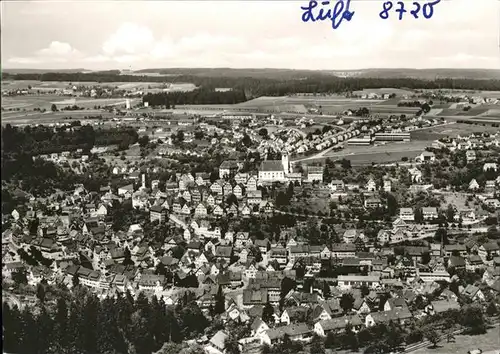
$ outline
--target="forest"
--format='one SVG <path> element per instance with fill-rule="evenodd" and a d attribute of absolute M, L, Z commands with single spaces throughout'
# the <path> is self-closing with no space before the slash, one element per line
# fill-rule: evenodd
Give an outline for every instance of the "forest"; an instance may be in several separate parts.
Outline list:
<path fill-rule="evenodd" d="M 138 135 L 135 129 L 129 127 L 108 129 L 95 129 L 89 125 L 80 126 L 79 122 L 75 122 L 72 126 L 53 129 L 52 127 L 40 125 L 35 127 L 27 126 L 23 128 L 14 126 L 8 124 L 2 128 L 2 156 L 13 156 L 24 155 L 33 156 L 42 154 L 57 153 L 64 151 L 73 151 L 80 149 L 87 152 L 95 146 L 103 145 L 124 144 L 134 144 L 138 139 Z"/>
<path fill-rule="evenodd" d="M 247 99 L 263 96 L 280 96 L 298 93 L 334 93 L 347 92 L 365 89 L 395 87 L 413 89 L 444 89 L 448 88 L 476 90 L 488 90 L 493 91 L 500 90 L 500 80 L 448 79 L 427 80 L 408 78 L 342 78 L 330 75 L 322 75 L 312 72 L 311 74 L 300 78 L 256 78 L 249 75 L 237 77 L 233 76 L 215 76 L 183 75 L 169 77 L 168 81 L 192 83 L 199 87 L 213 90 L 217 88 L 231 88 L 236 91 L 244 91 Z M 162 83 L 166 81 L 166 77 L 158 76 L 122 75 L 112 72 L 80 73 L 60 73 L 56 72 L 15 74 L 2 73 L 2 80 L 28 80 L 77 82 L 82 81 L 103 83 L 108 82 L 155 82 Z"/>
<path fill-rule="evenodd" d="M 94 353 L 126 353 L 149 354 L 160 349 L 165 342 L 180 343 L 185 340 L 197 337 L 205 332 L 210 323 L 196 303 L 192 293 L 186 292 L 174 306 L 166 306 L 164 302 L 153 296 L 150 300 L 141 292 L 135 300 L 129 292 L 114 298 L 107 298 L 101 301 L 95 294 L 91 294 L 87 289 L 75 283 L 76 289 L 72 294 L 62 290 L 56 297 L 56 301 L 49 301 L 41 283 L 37 291 L 37 296 L 41 304 L 35 309 L 26 308 L 21 310 L 3 303 L 3 351 L 10 353 L 69 353 L 73 354 Z"/>
<path fill-rule="evenodd" d="M 245 91 L 241 90 L 233 90 L 222 92 L 204 88 L 203 87 L 189 92 L 178 92 L 148 93 L 143 98 L 143 102 L 148 102 L 150 106 L 166 106 L 166 108 L 175 107 L 175 105 L 196 104 L 234 104 L 246 101 Z"/>

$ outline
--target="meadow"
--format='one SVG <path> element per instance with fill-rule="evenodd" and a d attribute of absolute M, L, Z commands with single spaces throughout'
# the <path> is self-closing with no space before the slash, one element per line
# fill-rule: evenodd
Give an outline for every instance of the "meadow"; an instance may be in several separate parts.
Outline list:
<path fill-rule="evenodd" d="M 103 107 L 109 105 L 125 104 L 127 98 L 113 98 L 95 99 L 87 97 L 71 97 L 49 94 L 51 95 L 28 95 L 22 96 L 2 97 L 1 107 L 5 110 L 10 110 L 31 111 L 36 108 L 50 110 L 53 103 L 58 107 L 58 108 L 75 105 L 86 108 L 92 108 L 95 106 L 99 106 Z M 142 100 L 138 98 L 131 98 L 129 102 L 133 105 Z M 2 118 L 4 113 L 6 114 L 10 112 L 3 112 Z M 15 112 L 19 115 L 19 111 Z"/>
<path fill-rule="evenodd" d="M 414 131 L 410 133 L 412 140 L 431 141 L 448 136 L 451 137 L 455 137 L 458 135 L 464 136 L 479 132 L 485 132 L 494 133 L 498 131 L 498 128 L 493 127 L 490 125 L 484 125 L 486 126 L 479 125 L 459 123 L 454 123 L 452 124 L 429 128 L 429 129 Z"/>
<path fill-rule="evenodd" d="M 455 342 L 447 343 L 446 341 L 440 342 L 437 348 L 422 348 L 412 353 L 416 354 L 441 354 L 466 353 L 471 350 L 478 349 L 478 348 L 482 350 L 484 354 L 490 351 L 494 353 L 500 353 L 500 339 L 498 327 L 490 329 L 486 334 L 472 336 L 468 335 L 457 335 L 455 338 Z"/>

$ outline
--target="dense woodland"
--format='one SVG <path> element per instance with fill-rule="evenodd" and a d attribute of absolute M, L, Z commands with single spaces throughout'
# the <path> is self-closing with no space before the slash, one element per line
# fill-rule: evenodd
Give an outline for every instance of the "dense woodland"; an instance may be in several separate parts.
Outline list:
<path fill-rule="evenodd" d="M 500 90 L 500 80 L 445 79 L 425 80 L 406 78 L 341 78 L 329 75 L 313 74 L 304 77 L 292 79 L 279 79 L 244 77 L 229 77 L 219 76 L 215 77 L 191 75 L 181 75 L 169 78 L 168 81 L 181 82 L 187 82 L 213 90 L 217 88 L 232 88 L 239 91 L 244 91 L 247 98 L 252 98 L 260 96 L 279 96 L 297 93 L 332 93 L 347 92 L 369 88 L 376 88 L 395 87 L 413 89 L 443 89 L 447 88 L 481 90 Z M 111 72 L 83 73 L 60 73 L 54 72 L 39 74 L 34 73 L 18 74 L 2 73 L 2 80 L 28 80 L 76 82 L 80 81 L 109 82 L 156 82 L 161 83 L 166 81 L 166 77 L 158 76 L 119 75 L 112 71 Z"/>
<path fill-rule="evenodd" d="M 76 284 L 79 288 L 75 293 L 61 292 L 54 303 L 44 304 L 46 296 L 43 289 L 37 291 L 38 297 L 42 303 L 38 309 L 25 309 L 20 311 L 17 307 L 11 307 L 4 303 L 2 308 L 3 316 L 3 350 L 10 353 L 73 353 L 124 353 L 149 354 L 160 349 L 165 342 L 179 343 L 203 334 L 209 323 L 194 300 L 190 292 L 181 297 L 176 305 L 167 307 L 164 302 L 154 297 L 150 300 L 141 293 L 135 300 L 128 292 L 114 299 L 108 298 L 101 301 L 93 294 Z"/>
<path fill-rule="evenodd" d="M 68 127 L 54 128 L 47 126 L 40 125 L 35 127 L 27 126 L 23 128 L 7 124 L 2 130 L 2 153 L 4 156 L 14 155 L 12 156 L 27 155 L 29 156 L 42 154 L 57 153 L 64 151 L 74 151 L 78 149 L 88 151 L 95 146 L 111 145 L 116 144 L 134 144 L 138 139 L 138 135 L 136 130 L 132 128 L 96 129 L 89 125 L 80 126 L 79 122 L 75 122 L 74 124 Z"/>
<path fill-rule="evenodd" d="M 148 102 L 150 106 L 165 106 L 169 108 L 176 105 L 193 104 L 234 104 L 247 101 L 244 90 L 234 90 L 222 92 L 212 90 L 204 88 L 200 88 L 189 92 L 165 92 L 161 93 L 147 94 L 143 97 L 143 102 Z"/>

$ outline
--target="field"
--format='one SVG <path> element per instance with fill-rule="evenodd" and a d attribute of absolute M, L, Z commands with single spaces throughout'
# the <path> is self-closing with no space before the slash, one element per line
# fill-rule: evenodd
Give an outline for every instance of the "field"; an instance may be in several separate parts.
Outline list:
<path fill-rule="evenodd" d="M 446 341 L 440 342 L 438 348 L 425 348 L 412 352 L 416 354 L 452 354 L 456 353 L 459 354 L 466 353 L 470 350 L 477 349 L 482 349 L 483 353 L 486 354 L 486 351 L 500 350 L 500 339 L 498 326 L 489 330 L 486 334 L 473 336 L 465 335 L 457 335 L 454 343 L 446 343 Z"/>
<path fill-rule="evenodd" d="M 86 97 L 68 97 L 57 95 L 36 95 L 34 96 L 25 96 L 3 97 L 1 105 L 5 110 L 13 109 L 23 111 L 33 111 L 34 108 L 45 108 L 46 110 L 50 110 L 52 104 L 56 104 L 58 108 L 75 105 L 86 108 L 92 108 L 95 106 L 102 106 L 123 104 L 125 106 L 126 98 L 98 99 L 94 99 Z M 2 117 L 9 117 L 9 115 L 20 115 L 19 111 L 14 112 L 2 112 Z M 131 98 L 130 101 L 133 106 L 135 104 L 142 99 L 135 98 Z"/>
<path fill-rule="evenodd" d="M 406 143 L 389 143 L 385 145 L 373 146 L 346 146 L 343 150 L 336 152 L 331 151 L 324 156 L 324 158 L 337 159 L 345 158 L 350 160 L 353 165 L 364 165 L 373 163 L 383 163 L 400 162 L 403 157 L 407 157 L 411 159 L 419 155 L 429 144 L 425 141 L 414 141 Z"/>
<path fill-rule="evenodd" d="M 391 94 L 393 93 L 399 96 L 411 95 L 414 94 L 412 91 L 403 89 L 391 88 L 382 88 L 378 89 L 364 89 L 360 91 L 354 91 L 353 93 L 357 95 L 360 95 L 374 93 L 380 95 L 387 94 Z"/>
<path fill-rule="evenodd" d="M 478 125 L 459 123 L 454 123 L 448 125 L 435 127 L 423 130 L 415 131 L 411 132 L 411 139 L 414 140 L 427 141 L 431 141 L 448 136 L 452 137 L 456 137 L 458 135 L 469 135 L 473 133 L 480 132 L 485 132 L 494 133 L 498 131 L 498 128 L 493 127 L 489 125 L 484 126 Z"/>
<path fill-rule="evenodd" d="M 8 90 L 27 89 L 31 86 L 31 90 L 49 91 L 66 89 L 70 89 L 74 86 L 95 86 L 93 85 L 116 87 L 125 90 L 137 90 L 147 92 L 155 92 L 163 90 L 166 86 L 162 83 L 158 82 L 103 82 L 99 83 L 95 82 L 81 82 L 47 81 L 25 80 L 18 80 L 16 81 L 6 81 L 2 82 L 2 90 Z M 165 91 L 191 91 L 197 87 L 191 83 L 173 82 Z M 164 81 L 168 82 L 167 79 Z"/>

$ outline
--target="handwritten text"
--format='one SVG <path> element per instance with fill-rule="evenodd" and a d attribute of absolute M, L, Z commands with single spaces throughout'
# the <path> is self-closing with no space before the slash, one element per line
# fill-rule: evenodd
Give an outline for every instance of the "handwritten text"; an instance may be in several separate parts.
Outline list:
<path fill-rule="evenodd" d="M 434 0 L 434 1 L 423 4 L 423 7 L 420 2 L 415 2 L 410 6 L 409 4 L 410 12 L 405 7 L 405 3 L 401 1 L 398 1 L 394 10 L 394 12 L 398 13 L 398 19 L 401 20 L 403 19 L 405 13 L 409 12 L 415 19 L 420 19 L 419 15 L 423 15 L 424 19 L 429 19 L 433 16 L 434 12 L 434 6 L 438 4 L 442 0 Z M 383 3 L 383 10 L 379 13 L 380 18 L 385 19 L 389 19 L 389 11 L 393 9 L 393 1 L 387 1 Z"/>
<path fill-rule="evenodd" d="M 330 1 L 324 1 L 320 2 L 321 6 L 318 10 L 318 1 L 310 0 L 308 6 L 302 7 L 300 8 L 304 11 L 302 15 L 302 22 L 314 22 L 318 21 L 331 20 L 332 26 L 333 29 L 337 29 L 342 23 L 343 19 L 350 21 L 354 15 L 354 11 L 349 11 L 350 0 L 337 0 L 333 8 L 328 8 L 328 5 L 330 5 Z"/>

